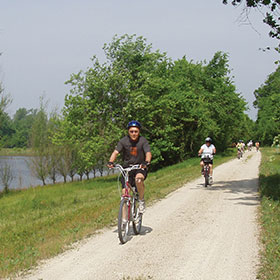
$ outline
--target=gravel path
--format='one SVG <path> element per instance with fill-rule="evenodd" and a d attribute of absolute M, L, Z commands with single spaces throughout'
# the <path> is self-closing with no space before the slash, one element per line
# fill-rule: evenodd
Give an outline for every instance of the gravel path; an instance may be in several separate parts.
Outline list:
<path fill-rule="evenodd" d="M 65 279 L 69 280 L 100 279 L 116 280 L 131 279 L 142 276 L 141 280 L 150 279 L 224 280 L 247 280 L 256 279 L 259 246 L 258 241 L 257 210 L 259 203 L 257 190 L 258 184 L 258 168 L 261 156 L 260 152 L 250 151 L 240 160 L 234 159 L 214 169 L 214 185 L 208 188 L 203 187 L 203 177 L 189 183 L 147 209 L 144 216 L 141 235 L 134 236 L 124 245 L 119 245 L 116 228 L 108 229 L 97 235 L 78 244 L 75 248 L 47 261 L 23 279 L 32 279 L 54 280 Z"/>

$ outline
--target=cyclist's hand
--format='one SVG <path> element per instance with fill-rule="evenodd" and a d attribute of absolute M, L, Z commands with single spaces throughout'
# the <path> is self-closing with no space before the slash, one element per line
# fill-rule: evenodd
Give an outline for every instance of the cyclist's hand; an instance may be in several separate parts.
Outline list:
<path fill-rule="evenodd" d="M 198 154 L 198 157 L 202 156 L 200 155 L 202 154 Z"/>
<path fill-rule="evenodd" d="M 146 169 L 149 164 L 149 162 L 148 161 L 144 161 L 143 164 L 142 162 L 140 167 L 143 169 Z"/>
<path fill-rule="evenodd" d="M 108 169 L 109 168 L 113 168 L 114 167 L 114 163 L 109 161 L 107 164 Z"/>

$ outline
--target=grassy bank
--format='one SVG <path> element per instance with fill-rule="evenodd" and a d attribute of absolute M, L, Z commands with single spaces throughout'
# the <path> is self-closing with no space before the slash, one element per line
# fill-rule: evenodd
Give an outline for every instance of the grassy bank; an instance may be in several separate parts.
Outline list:
<path fill-rule="evenodd" d="M 262 228 L 261 240 L 263 244 L 263 250 L 261 256 L 261 267 L 259 273 L 258 279 L 265 280 L 280 280 L 280 153 L 275 150 L 277 149 L 269 148 L 262 148 L 262 160 L 260 170 L 260 184 L 261 206 L 261 215 L 260 219 Z"/>
<path fill-rule="evenodd" d="M 34 152 L 29 148 L 12 148 L 14 149 L 7 148 L 4 148 L 0 149 L 0 156 L 33 156 L 34 154 Z"/>
<path fill-rule="evenodd" d="M 119 203 L 119 195 L 116 182 L 117 176 L 113 175 L 103 178 L 98 178 L 88 181 L 69 183 L 33 188 L 22 191 L 16 191 L 0 196 L 0 278 L 34 266 L 40 260 L 53 256 L 61 252 L 73 242 L 92 234 L 97 230 L 106 226 L 115 225 Z M 150 173 L 146 181 L 146 192 L 145 197 L 148 204 L 165 196 L 185 183 L 200 175 L 199 158 L 193 158 L 181 163 Z M 230 150 L 227 154 L 215 156 L 215 165 L 221 164 L 233 157 L 234 153 Z"/>

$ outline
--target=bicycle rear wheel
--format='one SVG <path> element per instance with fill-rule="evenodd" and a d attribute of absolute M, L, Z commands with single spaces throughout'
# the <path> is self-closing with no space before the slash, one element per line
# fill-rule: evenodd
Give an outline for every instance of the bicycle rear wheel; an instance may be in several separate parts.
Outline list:
<path fill-rule="evenodd" d="M 204 174 L 205 179 L 205 183 L 204 185 L 206 188 L 209 184 L 209 168 L 205 167 Z"/>
<path fill-rule="evenodd" d="M 138 235 L 140 233 L 142 224 L 142 215 L 143 214 L 139 213 L 139 201 L 136 199 L 134 199 L 133 208 L 133 220 L 132 225 L 133 223 L 133 230 L 135 235 Z"/>
<path fill-rule="evenodd" d="M 119 239 L 122 244 L 126 243 L 128 239 L 129 228 L 128 209 L 128 203 L 129 203 L 126 199 L 122 199 L 120 205 L 118 217 L 118 233 Z"/>
<path fill-rule="evenodd" d="M 241 157 L 241 152 L 242 151 L 238 150 L 237 157 L 239 160 Z"/>

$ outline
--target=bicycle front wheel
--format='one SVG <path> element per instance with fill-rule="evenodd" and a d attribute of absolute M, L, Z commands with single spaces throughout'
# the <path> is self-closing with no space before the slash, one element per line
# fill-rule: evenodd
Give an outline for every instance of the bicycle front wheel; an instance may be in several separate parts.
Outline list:
<path fill-rule="evenodd" d="M 133 226 L 133 230 L 135 235 L 138 235 L 140 233 L 142 224 L 142 215 L 143 214 L 139 213 L 139 201 L 135 199 L 134 198 L 133 209 L 133 223 L 132 221 Z"/>
<path fill-rule="evenodd" d="M 122 199 L 120 205 L 119 213 L 118 218 L 118 233 L 119 239 L 122 244 L 126 243 L 128 239 L 129 227 L 128 203 L 129 203 L 126 199 Z"/>

